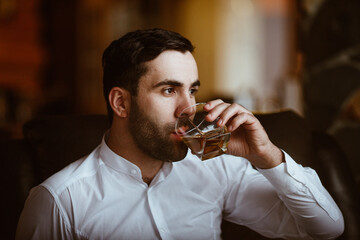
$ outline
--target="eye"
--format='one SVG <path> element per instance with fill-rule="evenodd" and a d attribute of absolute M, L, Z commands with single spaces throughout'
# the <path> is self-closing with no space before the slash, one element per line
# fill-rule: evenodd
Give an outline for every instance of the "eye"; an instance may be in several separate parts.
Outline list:
<path fill-rule="evenodd" d="M 191 95 L 195 95 L 198 91 L 198 89 L 196 88 L 192 88 L 191 90 L 190 88 L 190 93 Z"/>
<path fill-rule="evenodd" d="M 171 93 L 175 93 L 175 89 L 171 87 L 164 89 L 163 92 L 168 95 L 173 94 Z"/>

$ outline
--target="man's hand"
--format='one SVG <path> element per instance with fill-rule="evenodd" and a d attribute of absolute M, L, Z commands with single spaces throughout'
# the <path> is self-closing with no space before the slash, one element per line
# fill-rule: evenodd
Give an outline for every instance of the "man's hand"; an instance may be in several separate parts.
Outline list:
<path fill-rule="evenodd" d="M 238 104 L 233 104 L 225 103 L 219 99 L 208 102 L 205 106 L 204 109 L 210 113 L 206 116 L 208 121 L 213 121 L 219 116 L 218 126 L 222 126 L 226 125 L 230 133 L 231 131 L 231 137 L 228 145 L 228 149 L 227 153 L 232 155 L 239 156 L 246 158 L 256 167 L 264 169 L 274 167 L 284 161 L 284 156 L 281 150 L 270 141 L 266 132 L 256 117 L 249 111 L 240 105 Z"/>

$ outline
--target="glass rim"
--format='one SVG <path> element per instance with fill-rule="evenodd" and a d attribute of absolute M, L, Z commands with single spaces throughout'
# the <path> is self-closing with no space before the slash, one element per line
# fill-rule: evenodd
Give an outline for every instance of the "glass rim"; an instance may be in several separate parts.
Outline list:
<path fill-rule="evenodd" d="M 192 122 L 194 121 L 189 118 L 194 115 L 194 116 L 199 113 L 206 113 L 207 115 L 207 112 L 203 107 L 208 103 L 204 102 L 198 102 L 183 109 L 180 114 L 177 118 L 175 124 L 175 131 L 178 136 L 184 136 L 197 129 L 198 133 L 199 131 L 203 131 L 198 128 L 202 123 L 202 122 L 206 121 L 205 118 L 199 122 Z M 194 114 L 184 114 L 185 109 L 193 108 L 195 107 L 195 109 Z M 191 126 L 190 128 L 186 128 L 183 126 L 185 126 L 184 122 L 187 122 L 191 124 L 186 126 Z M 222 127 L 218 127 L 216 128 L 220 128 Z"/>
<path fill-rule="evenodd" d="M 198 102 L 200 103 L 196 103 L 187 107 L 182 110 L 179 117 L 177 118 L 180 118 L 183 114 L 183 112 L 187 109 L 194 107 L 196 107 L 196 111 L 198 111 L 198 106 L 203 105 L 204 106 L 208 103 L 202 102 Z"/>

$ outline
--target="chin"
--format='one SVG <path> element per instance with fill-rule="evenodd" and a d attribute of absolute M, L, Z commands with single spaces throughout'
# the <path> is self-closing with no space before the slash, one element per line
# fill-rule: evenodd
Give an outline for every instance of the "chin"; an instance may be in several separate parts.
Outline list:
<path fill-rule="evenodd" d="M 173 162 L 177 162 L 183 160 L 186 156 L 188 151 L 187 147 L 186 150 L 185 150 L 180 153 L 180 151 L 177 155 L 176 153 L 176 156 L 173 156 L 170 161 Z"/>

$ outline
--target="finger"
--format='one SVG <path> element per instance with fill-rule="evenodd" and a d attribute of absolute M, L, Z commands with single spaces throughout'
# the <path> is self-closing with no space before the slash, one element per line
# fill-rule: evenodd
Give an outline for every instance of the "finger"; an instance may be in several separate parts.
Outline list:
<path fill-rule="evenodd" d="M 230 105 L 231 104 L 225 103 L 221 103 L 217 105 L 210 110 L 206 117 L 206 120 L 211 122 L 218 118 Z"/>
<path fill-rule="evenodd" d="M 228 123 L 227 127 L 229 132 L 232 132 L 239 128 L 240 126 L 244 126 L 247 130 L 255 130 L 256 128 L 257 120 L 254 116 L 253 114 L 246 112 L 241 112 L 241 113 L 232 118 L 230 122 Z"/>
<path fill-rule="evenodd" d="M 210 111 L 212 109 L 216 106 L 220 104 L 224 103 L 224 101 L 220 99 L 215 99 L 217 100 L 213 100 L 208 102 L 207 103 L 204 107 L 204 108 L 206 111 Z"/>
<path fill-rule="evenodd" d="M 229 120 L 234 118 L 235 116 L 244 112 L 249 114 L 253 114 L 241 105 L 233 103 L 225 109 L 223 111 L 220 115 L 219 118 L 220 118 L 218 122 L 219 122 L 219 126 L 222 126 L 226 124 Z"/>

